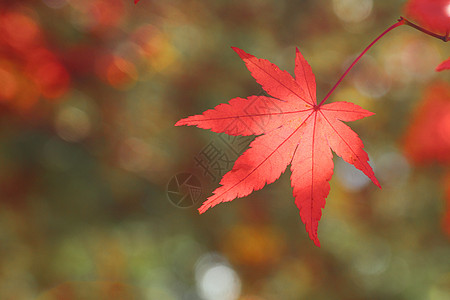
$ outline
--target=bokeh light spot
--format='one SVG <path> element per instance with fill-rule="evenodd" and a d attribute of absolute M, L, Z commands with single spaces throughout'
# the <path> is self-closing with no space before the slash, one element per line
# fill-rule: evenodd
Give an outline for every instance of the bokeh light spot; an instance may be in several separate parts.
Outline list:
<path fill-rule="evenodd" d="M 373 5 L 373 0 L 333 0 L 333 9 L 335 13 L 342 21 L 352 23 L 357 23 L 362 21 L 366 19 L 371 13 Z"/>
<path fill-rule="evenodd" d="M 352 191 L 359 191 L 370 183 L 370 179 L 352 165 L 349 164 L 339 159 L 336 163 L 336 174 L 338 178 L 341 183 L 347 190 Z M 372 166 L 371 162 L 370 163 Z"/>
<path fill-rule="evenodd" d="M 69 106 L 61 109 L 58 113 L 55 120 L 55 127 L 58 134 L 61 138 L 69 142 L 78 142 L 87 137 L 91 130 L 91 124 L 90 120 L 88 116 L 85 112 L 78 108 Z"/>
<path fill-rule="evenodd" d="M 6 65 L 2 65 L 2 62 L 0 62 L 0 82 L 2 86 L 0 90 L 0 102 L 5 100 L 9 100 L 13 99 L 16 95 L 18 91 L 18 83 L 16 77 L 13 72 L 12 68 Z"/>
<path fill-rule="evenodd" d="M 379 175 L 383 187 L 388 186 L 393 186 L 398 185 L 405 182 L 409 176 L 410 170 L 410 166 L 406 158 L 406 157 L 394 150 L 390 150 L 383 153 L 377 160 L 377 172 Z"/>
<path fill-rule="evenodd" d="M 49 7 L 55 9 L 59 9 L 63 7 L 67 4 L 67 0 L 41 0 Z"/>
<path fill-rule="evenodd" d="M 143 171 L 149 167 L 151 162 L 149 160 L 149 148 L 145 142 L 140 139 L 136 138 L 127 138 L 120 146 L 119 151 L 119 155 L 118 159 L 121 166 L 128 171 L 137 172 Z"/>
<path fill-rule="evenodd" d="M 124 2 L 120 0 L 68 0 L 70 5 L 74 8 L 72 15 L 72 22 L 75 27 L 83 31 L 87 31 L 102 32 L 109 29 L 112 29 L 118 26 L 125 15 L 124 6 Z"/>
<path fill-rule="evenodd" d="M 56 61 L 48 61 L 48 62 L 41 64 L 38 68 L 35 75 L 36 80 L 40 88 L 42 95 L 47 98 L 52 99 L 58 98 L 64 95 L 68 91 L 69 87 L 70 79 L 70 75 L 62 65 L 62 64 Z"/>
<path fill-rule="evenodd" d="M 224 259 L 216 255 L 207 254 L 207 255 L 201 257 L 197 263 L 195 273 L 199 295 L 206 300 L 234 300 L 239 298 L 241 287 L 241 282 L 236 272 L 228 265 Z"/>
<path fill-rule="evenodd" d="M 137 29 L 133 34 L 133 39 L 138 47 L 138 53 L 147 63 L 150 68 L 150 71 L 159 72 L 167 71 L 176 61 L 178 57 L 178 47 L 176 51 L 169 36 L 154 25 L 146 25 Z"/>
<path fill-rule="evenodd" d="M 422 81 L 434 75 L 434 69 L 429 66 L 434 66 L 439 64 L 440 55 L 435 46 L 429 43 L 425 40 L 419 39 L 414 41 L 409 42 L 399 53 L 401 53 L 401 59 L 403 67 L 403 74 L 407 74 L 411 77 L 418 81 Z"/>
<path fill-rule="evenodd" d="M 24 51 L 28 51 L 31 46 L 39 40 L 41 34 L 39 29 L 35 21 L 29 17 L 23 14 L 14 12 L 6 13 L 0 20 L 0 24 L 5 35 L 5 41 L 14 47 Z"/>
<path fill-rule="evenodd" d="M 97 72 L 101 79 L 102 79 L 111 86 L 115 88 L 120 90 L 124 90 L 129 88 L 135 83 L 138 78 L 138 73 L 135 65 L 131 62 L 125 59 L 118 56 L 113 55 L 104 57 L 101 61 L 99 61 L 96 68 Z"/>
<path fill-rule="evenodd" d="M 352 80 L 357 90 L 364 95 L 368 97 L 375 98 L 379 98 L 383 96 L 390 90 L 391 84 L 390 78 L 386 74 L 383 68 L 380 67 L 378 62 L 375 59 L 368 55 L 366 55 L 353 70 Z"/>

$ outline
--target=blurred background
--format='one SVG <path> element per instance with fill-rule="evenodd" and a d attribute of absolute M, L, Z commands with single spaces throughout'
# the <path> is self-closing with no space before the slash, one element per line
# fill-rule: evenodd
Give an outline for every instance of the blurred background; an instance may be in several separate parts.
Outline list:
<path fill-rule="evenodd" d="M 449 55 L 448 45 L 403 25 L 387 35 L 362 59 L 331 97 L 331 101 L 351 101 L 377 114 L 350 125 L 361 136 L 383 190 L 376 188 L 361 172 L 335 157 L 335 173 L 319 229 L 322 248 L 317 248 L 308 238 L 295 206 L 287 170 L 278 181 L 251 195 L 216 207 L 200 216 L 197 210 L 252 139 L 217 134 L 191 127 L 174 127 L 176 120 L 201 112 L 233 98 L 261 94 L 261 90 L 230 46 L 239 47 L 256 56 L 268 59 L 292 73 L 296 45 L 310 63 L 316 76 L 318 99 L 322 99 L 357 54 L 401 15 L 405 1 L 341 0 L 280 1 L 262 0 L 141 0 L 136 6 L 132 0 L 25 0 L 0 2 L 0 299 L 184 299 L 244 300 L 296 299 L 450 299 L 450 213 L 445 214 L 450 204 L 450 71 L 434 72 L 434 68 Z"/>

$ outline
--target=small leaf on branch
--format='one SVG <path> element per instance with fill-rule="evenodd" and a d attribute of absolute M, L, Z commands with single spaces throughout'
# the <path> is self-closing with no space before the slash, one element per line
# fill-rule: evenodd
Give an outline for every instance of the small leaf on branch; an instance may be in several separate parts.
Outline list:
<path fill-rule="evenodd" d="M 450 31 L 450 2 L 447 0 L 409 0 L 405 6 L 405 13 L 414 20 L 418 22 L 422 26 L 434 32 L 443 35 L 447 35 Z"/>
<path fill-rule="evenodd" d="M 423 28 L 409 22 L 409 25 L 430 35 L 440 39 L 446 42 L 450 40 L 449 36 L 450 30 L 450 1 L 446 0 L 409 0 L 405 6 L 405 13 L 419 23 Z M 449 69 L 450 62 L 448 60 L 441 63 L 435 70 L 438 71 Z"/>

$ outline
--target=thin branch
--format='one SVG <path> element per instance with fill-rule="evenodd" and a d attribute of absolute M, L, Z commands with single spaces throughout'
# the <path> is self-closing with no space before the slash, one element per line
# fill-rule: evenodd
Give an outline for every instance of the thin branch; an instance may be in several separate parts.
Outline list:
<path fill-rule="evenodd" d="M 319 107 L 325 102 L 338 86 L 353 67 L 362 57 L 376 42 L 389 32 L 399 26 L 405 24 L 405 20 L 404 18 L 400 18 L 397 23 L 394 24 L 387 29 L 382 33 L 367 46 L 363 51 L 353 62 L 347 69 L 337 82 L 327 94 L 317 107 Z"/>
<path fill-rule="evenodd" d="M 450 40 L 449 31 L 446 32 L 446 35 L 440 35 L 432 32 L 426 29 L 411 22 L 405 18 L 401 16 L 398 20 L 398 22 L 394 24 L 387 29 L 368 45 L 363 51 L 353 62 L 347 69 L 337 82 L 326 95 L 322 101 L 316 107 L 320 107 L 329 97 L 339 85 L 345 77 L 354 66 L 371 47 L 380 39 L 389 32 L 395 28 L 401 25 L 407 25 L 428 35 L 446 42 Z"/>

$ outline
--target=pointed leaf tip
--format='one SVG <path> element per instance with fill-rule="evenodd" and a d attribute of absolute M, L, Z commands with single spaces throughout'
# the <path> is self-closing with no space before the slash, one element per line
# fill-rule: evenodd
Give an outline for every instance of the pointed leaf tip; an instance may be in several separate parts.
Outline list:
<path fill-rule="evenodd" d="M 308 232 L 308 235 L 309 237 L 313 242 L 316 246 L 320 248 L 321 246 L 321 244 L 318 237 L 317 231 L 315 232 Z"/>
<path fill-rule="evenodd" d="M 317 237 L 313 240 L 314 244 L 318 247 L 321 248 L 321 245 L 319 239 Z"/>
<path fill-rule="evenodd" d="M 450 58 L 444 61 L 439 65 L 437 66 L 435 70 L 438 72 L 445 70 L 450 70 Z"/>
<path fill-rule="evenodd" d="M 197 209 L 199 213 L 200 214 L 201 214 L 205 213 L 208 209 L 212 207 L 212 205 L 207 202 L 209 201 L 207 201 L 203 203 L 202 206 Z"/>
<path fill-rule="evenodd" d="M 235 47 L 231 47 L 241 58 L 242 59 L 247 59 L 255 56 L 252 55 L 247 53 L 243 50 L 239 48 Z"/>
<path fill-rule="evenodd" d="M 308 236 L 313 242 L 316 246 L 320 248 L 321 246 L 321 244 L 319 240 L 317 231 L 313 232 L 309 231 L 309 233 L 307 229 L 308 235 Z"/>

